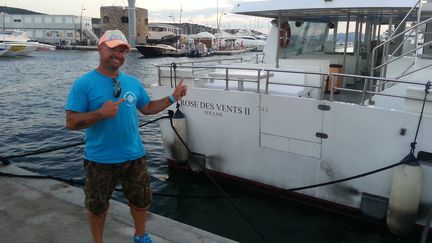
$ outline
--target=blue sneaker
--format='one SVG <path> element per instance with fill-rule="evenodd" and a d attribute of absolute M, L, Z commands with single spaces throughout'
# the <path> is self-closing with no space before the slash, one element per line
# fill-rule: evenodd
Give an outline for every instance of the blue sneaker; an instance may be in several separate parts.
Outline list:
<path fill-rule="evenodd" d="M 139 236 L 134 236 L 134 243 L 153 243 L 153 242 L 148 233 L 143 234 L 145 235 Z"/>

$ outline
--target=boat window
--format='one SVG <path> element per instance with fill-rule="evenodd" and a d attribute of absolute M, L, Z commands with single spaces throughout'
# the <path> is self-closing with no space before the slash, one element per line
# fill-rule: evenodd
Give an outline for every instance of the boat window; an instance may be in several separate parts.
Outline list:
<path fill-rule="evenodd" d="M 296 55 L 311 53 L 323 52 L 323 46 L 327 31 L 327 23 L 323 23 L 303 22 L 300 24 L 296 24 L 295 21 L 289 21 L 290 26 L 291 30 L 291 37 L 289 43 L 287 47 L 283 49 L 284 54 L 285 58 L 289 56 Z"/>
<path fill-rule="evenodd" d="M 338 28 L 334 31 L 338 33 L 336 33 L 336 40 L 334 52 L 343 53 L 345 49 L 345 44 L 346 32 L 347 22 L 343 21 L 339 22 L 338 23 Z M 346 46 L 347 46 L 346 52 L 349 53 L 353 53 L 354 51 L 354 42 L 355 34 L 354 30 L 355 28 L 356 22 L 351 21 L 347 24 L 349 24 L 348 29 L 348 37 Z M 364 32 L 365 24 L 362 28 Z M 365 38 L 363 34 L 361 38 Z M 333 35 L 330 37 L 333 38 Z"/>

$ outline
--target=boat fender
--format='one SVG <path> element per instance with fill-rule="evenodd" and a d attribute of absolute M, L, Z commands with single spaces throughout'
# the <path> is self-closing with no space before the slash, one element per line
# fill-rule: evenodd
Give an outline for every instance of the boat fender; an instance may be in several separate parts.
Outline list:
<path fill-rule="evenodd" d="M 279 35 L 280 37 L 279 44 L 281 48 L 287 48 L 290 42 L 291 35 L 291 31 L 289 23 L 286 21 L 284 21 L 281 25 L 280 29 L 279 30 Z"/>
<path fill-rule="evenodd" d="M 389 205 L 386 219 L 389 230 L 396 235 L 406 235 L 411 232 L 415 224 L 420 199 L 422 174 L 421 167 L 417 161 L 406 164 L 403 164 L 394 169 L 389 200 Z"/>
<path fill-rule="evenodd" d="M 173 126 L 179 135 L 180 135 L 181 139 L 180 139 L 175 132 L 176 131 L 173 131 L 174 135 L 173 154 L 174 159 L 179 163 L 183 163 L 187 162 L 188 158 L 188 151 L 186 147 L 183 143 L 182 144 L 181 138 L 185 143 L 187 146 L 187 131 L 186 118 L 182 112 L 178 109 L 177 109 L 172 118 Z"/>

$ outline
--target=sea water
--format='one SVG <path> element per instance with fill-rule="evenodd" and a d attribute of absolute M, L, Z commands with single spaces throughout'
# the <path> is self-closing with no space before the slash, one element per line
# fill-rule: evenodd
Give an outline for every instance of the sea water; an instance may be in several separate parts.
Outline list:
<path fill-rule="evenodd" d="M 169 172 L 166 162 L 159 128 L 156 122 L 140 129 L 142 138 L 148 152 L 149 171 L 153 190 L 155 194 L 150 211 L 240 242 L 262 242 L 256 230 L 269 242 L 357 242 L 361 243 L 374 242 L 419 242 L 420 235 L 418 231 L 406 237 L 398 237 L 393 235 L 383 226 L 372 224 L 320 210 L 291 201 L 267 195 L 247 197 L 252 193 L 239 187 L 221 185 L 229 193 L 238 210 L 234 208 L 210 182 L 204 177 Z M 83 74 L 97 67 L 99 59 L 97 51 L 84 51 L 59 50 L 51 52 L 35 52 L 31 56 L 21 57 L 0 58 L 0 155 L 5 157 L 32 151 L 79 142 L 83 140 L 83 131 L 70 131 L 65 128 L 65 118 L 64 105 L 70 88 L 74 80 Z M 42 174 L 83 181 L 82 146 L 44 154 L 30 156 L 11 160 L 14 165 Z M 138 52 L 131 52 L 122 70 L 127 73 L 138 77 L 150 93 L 149 86 L 157 82 L 157 70 L 153 64 L 191 61 L 187 58 L 142 58 Z M 140 116 L 142 124 L 159 116 Z M 115 192 L 114 198 L 121 201 L 126 201 L 120 192 Z M 253 59 L 255 53 L 247 53 L 240 56 L 246 59 Z"/>

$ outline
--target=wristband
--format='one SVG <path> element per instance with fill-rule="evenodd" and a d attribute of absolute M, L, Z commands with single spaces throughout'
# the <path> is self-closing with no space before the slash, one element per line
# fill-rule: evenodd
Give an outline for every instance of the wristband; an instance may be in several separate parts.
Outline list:
<path fill-rule="evenodd" d="M 175 103 L 177 101 L 172 94 L 171 96 L 170 94 L 169 99 L 171 102 L 171 103 Z"/>

